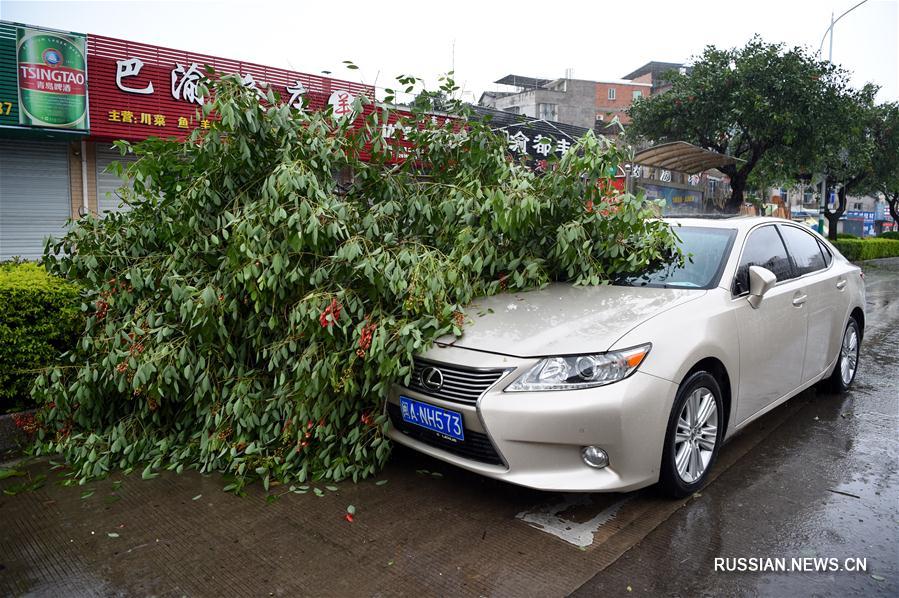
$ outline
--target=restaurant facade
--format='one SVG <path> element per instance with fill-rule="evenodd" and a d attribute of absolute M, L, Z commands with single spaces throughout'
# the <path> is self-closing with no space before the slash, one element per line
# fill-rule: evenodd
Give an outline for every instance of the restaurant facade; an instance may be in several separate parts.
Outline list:
<path fill-rule="evenodd" d="M 210 67 L 218 74 L 236 74 L 246 86 L 263 96 L 270 88 L 296 110 L 320 110 L 330 105 L 336 116 L 354 117 L 353 104 L 358 95 L 375 98 L 372 86 L 273 67 L 90 34 L 53 30 L 0 20 L 0 261 L 12 258 L 39 259 L 46 237 L 64 235 L 67 221 L 89 213 L 101 214 L 121 208 L 117 192 L 123 181 L 106 170 L 110 163 L 127 161 L 113 145 L 114 140 L 140 141 L 151 137 L 184 139 L 192 130 L 209 128 L 211 122 L 201 114 L 204 101 L 199 88 Z"/>

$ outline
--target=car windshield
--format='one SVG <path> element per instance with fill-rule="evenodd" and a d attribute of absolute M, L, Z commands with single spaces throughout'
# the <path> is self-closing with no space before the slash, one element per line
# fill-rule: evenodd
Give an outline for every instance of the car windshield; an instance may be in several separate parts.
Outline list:
<path fill-rule="evenodd" d="M 672 228 L 679 239 L 678 244 L 686 260 L 679 266 L 667 264 L 640 272 L 623 275 L 615 280 L 614 284 L 622 286 L 641 286 L 671 288 L 709 288 L 716 282 L 723 263 L 736 233 L 734 229 L 682 226 Z"/>

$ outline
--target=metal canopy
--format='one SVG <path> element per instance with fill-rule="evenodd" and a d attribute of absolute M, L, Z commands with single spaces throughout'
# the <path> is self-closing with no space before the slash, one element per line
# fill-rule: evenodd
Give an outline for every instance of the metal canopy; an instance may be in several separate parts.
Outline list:
<path fill-rule="evenodd" d="M 548 79 L 543 79 L 525 76 L 511 74 L 493 82 L 497 84 L 509 85 L 529 89 L 534 89 L 541 88 L 552 80 Z"/>
<path fill-rule="evenodd" d="M 656 167 L 688 174 L 693 174 L 714 168 L 737 163 L 739 159 L 702 148 L 683 141 L 678 141 L 657 145 L 637 153 L 634 158 L 634 163 L 639 165 Z"/>

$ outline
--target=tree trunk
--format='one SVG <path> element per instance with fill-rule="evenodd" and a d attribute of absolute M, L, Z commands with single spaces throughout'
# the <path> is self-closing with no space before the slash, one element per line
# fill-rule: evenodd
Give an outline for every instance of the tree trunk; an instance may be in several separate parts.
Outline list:
<path fill-rule="evenodd" d="M 745 176 L 738 173 L 731 177 L 730 184 L 732 193 L 724 208 L 724 212 L 729 213 L 738 213 L 740 210 L 744 202 L 744 193 L 746 185 L 746 176 Z"/>
<path fill-rule="evenodd" d="M 890 214 L 894 221 L 899 225 L 899 192 L 891 194 L 893 195 L 891 196 L 885 194 L 888 203 Z"/>
<path fill-rule="evenodd" d="M 827 208 L 827 198 L 831 187 L 825 184 L 825 196 L 824 201 L 825 209 L 824 213 L 828 221 L 828 239 L 832 241 L 837 239 L 837 224 L 839 220 L 845 212 L 847 200 L 846 196 L 847 192 L 847 185 L 842 185 L 837 194 L 837 204 L 836 208 L 833 212 Z"/>

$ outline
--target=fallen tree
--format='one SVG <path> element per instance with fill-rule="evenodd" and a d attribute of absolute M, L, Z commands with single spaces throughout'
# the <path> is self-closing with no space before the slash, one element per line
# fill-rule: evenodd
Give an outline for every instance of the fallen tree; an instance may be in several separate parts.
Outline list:
<path fill-rule="evenodd" d="M 404 122 L 410 155 L 397 164 L 394 140 L 382 136 L 388 112 L 360 105 L 366 116 L 355 123 L 333 118 L 329 112 L 297 112 L 271 93 L 263 104 L 235 79 L 224 77 L 203 109 L 218 116 L 210 131 L 196 132 L 185 142 L 154 140 L 120 148 L 139 157 L 128 170 L 134 189 L 121 191 L 131 210 L 77 220 L 64 238 L 46 249 L 47 269 L 85 288 L 82 308 L 89 317 L 76 349 L 37 379 L 32 393 L 39 405 L 36 452 L 63 454 L 80 480 L 103 476 L 112 469 L 142 469 L 146 478 L 162 468 L 225 472 L 235 477 L 229 489 L 239 490 L 248 480 L 360 479 L 377 471 L 389 454 L 382 404 L 392 382 L 409 378 L 412 355 L 446 333 L 461 334 L 465 324 L 464 306 L 477 296 L 538 287 L 556 279 L 592 285 L 659 260 L 677 258 L 672 233 L 638 197 L 611 194 L 603 180 L 612 175 L 623 153 L 603 139 L 588 135 L 562 157 L 550 174 L 539 176 L 508 159 L 506 140 L 483 124 L 456 119 L 439 122 L 415 112 Z"/>

